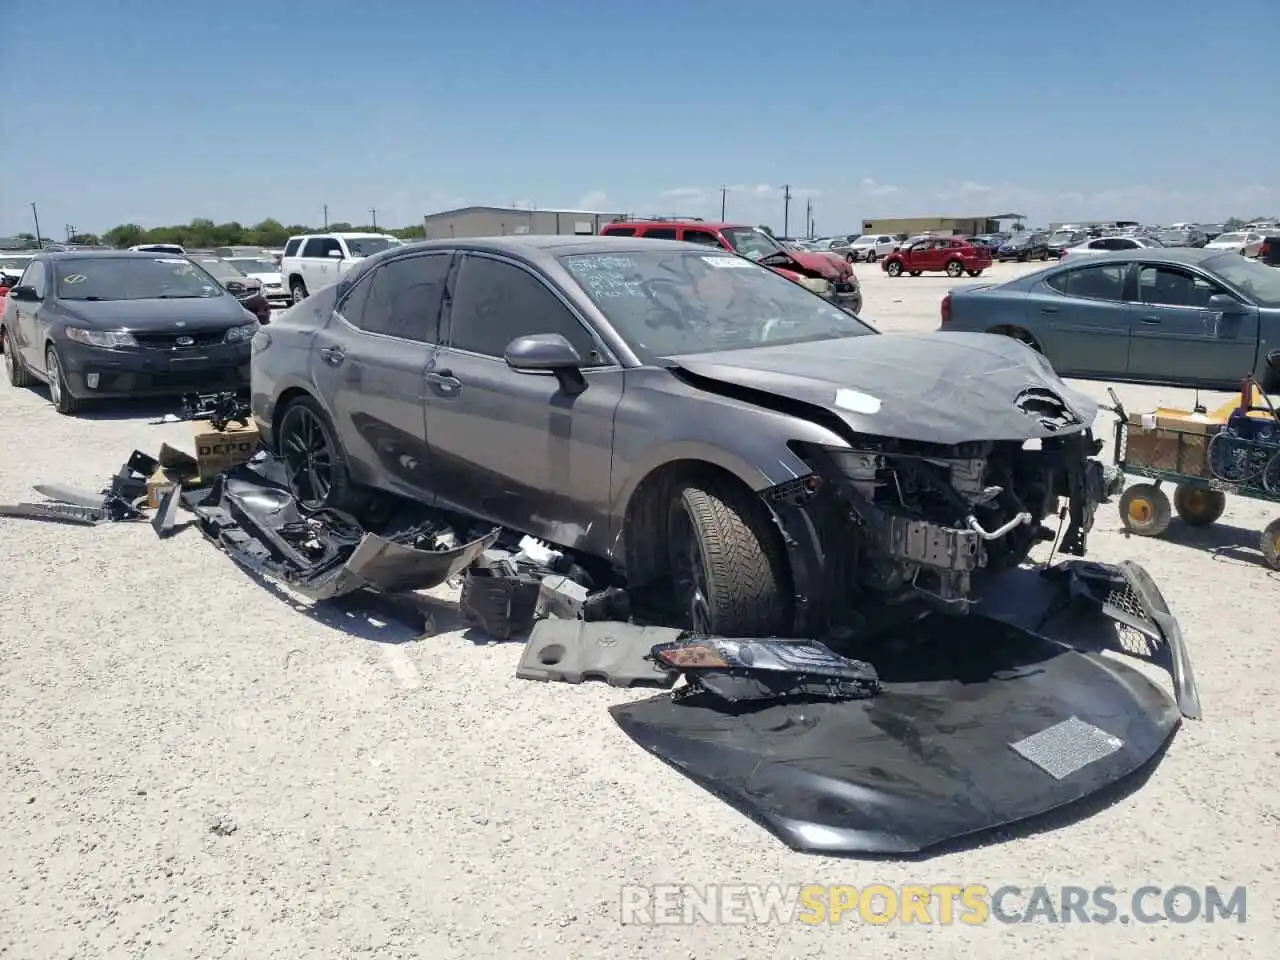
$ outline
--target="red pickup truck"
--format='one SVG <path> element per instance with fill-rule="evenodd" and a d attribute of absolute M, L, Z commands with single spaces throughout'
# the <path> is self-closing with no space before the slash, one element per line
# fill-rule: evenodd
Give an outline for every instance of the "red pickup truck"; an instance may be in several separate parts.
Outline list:
<path fill-rule="evenodd" d="M 882 261 L 882 270 L 892 277 L 897 277 L 905 273 L 911 276 L 918 276 L 927 271 L 940 271 L 955 279 L 966 273 L 971 277 L 977 277 L 992 264 L 991 251 L 984 245 L 971 243 L 963 239 L 951 237 L 922 239 L 891 254 Z"/>

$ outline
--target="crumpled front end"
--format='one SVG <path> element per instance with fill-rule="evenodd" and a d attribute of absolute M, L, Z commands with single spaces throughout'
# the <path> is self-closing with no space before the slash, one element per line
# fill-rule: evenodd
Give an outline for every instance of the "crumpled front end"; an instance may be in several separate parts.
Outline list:
<path fill-rule="evenodd" d="M 1059 436 L 1030 441 L 979 441 L 950 446 L 916 443 L 881 437 L 865 437 L 845 448 L 798 444 L 796 452 L 813 467 L 813 473 L 766 493 L 792 548 L 802 607 L 838 615 L 840 606 L 859 610 L 868 596 L 894 605 L 915 598 L 952 613 L 967 613 L 975 600 L 974 579 L 984 573 L 1017 567 L 1037 544 L 1058 540 L 1057 550 L 1066 555 L 1083 556 L 1097 506 L 1118 490 L 1122 477 L 1097 459 L 1103 443 L 1078 425 Z M 807 538 L 815 544 L 807 552 L 800 548 Z"/>

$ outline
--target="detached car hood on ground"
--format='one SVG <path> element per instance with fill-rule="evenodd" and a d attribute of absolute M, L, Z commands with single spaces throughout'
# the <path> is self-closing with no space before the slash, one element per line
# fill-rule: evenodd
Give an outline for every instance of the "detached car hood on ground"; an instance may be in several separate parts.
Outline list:
<path fill-rule="evenodd" d="M 915 335 L 875 335 L 671 357 L 669 362 L 697 377 L 797 400 L 833 412 L 859 433 L 948 445 L 977 440 L 1022 440 L 1060 435 L 1091 426 L 1098 411 L 1097 403 L 1067 386 L 1041 356 L 1015 340 L 990 334 L 938 333 Z M 1055 396 L 1075 423 L 1045 417 L 1045 402 L 1053 405 Z"/>
<path fill-rule="evenodd" d="M 252 318 L 232 294 L 217 297 L 91 301 L 60 300 L 59 305 L 62 313 L 90 326 L 113 330 L 143 331 L 150 330 L 167 330 L 180 326 L 194 330 L 213 328 L 224 328 L 250 322 Z"/>

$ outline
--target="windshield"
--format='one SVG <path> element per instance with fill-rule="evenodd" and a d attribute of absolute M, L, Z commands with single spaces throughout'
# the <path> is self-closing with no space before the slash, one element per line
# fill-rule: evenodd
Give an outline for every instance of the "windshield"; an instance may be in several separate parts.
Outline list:
<path fill-rule="evenodd" d="M 212 276 L 221 281 L 225 281 L 243 278 L 245 275 L 239 268 L 225 260 L 219 259 L 201 259 L 198 264 Z"/>
<path fill-rule="evenodd" d="M 212 298 L 224 295 L 222 289 L 205 271 L 183 258 L 102 257 L 63 261 L 56 264 L 57 294 L 58 299 L 77 301 Z"/>
<path fill-rule="evenodd" d="M 1056 242 L 1061 241 L 1072 241 L 1076 236 L 1073 232 L 1067 231 L 1059 231 L 1052 235 L 1051 240 Z"/>
<path fill-rule="evenodd" d="M 1280 270 L 1240 256 L 1233 252 L 1212 259 L 1204 265 L 1255 301 L 1260 306 L 1270 308 L 1280 307 Z"/>
<path fill-rule="evenodd" d="M 644 359 L 868 335 L 877 331 L 792 280 L 735 256 L 662 251 L 601 255 L 575 255 L 562 258 L 564 265 L 627 343 Z"/>
<path fill-rule="evenodd" d="M 228 258 L 227 262 L 248 274 L 257 273 L 277 273 L 281 270 L 274 260 L 258 258 Z"/>
<path fill-rule="evenodd" d="M 729 227 L 722 230 L 724 237 L 737 253 L 754 260 L 759 260 L 783 249 L 777 241 L 762 230 L 745 227 Z"/>
<path fill-rule="evenodd" d="M 351 257 L 368 257 L 394 246 L 399 245 L 399 241 L 386 237 L 363 237 L 357 238 L 347 237 L 346 242 Z"/>
<path fill-rule="evenodd" d="M 1213 243 L 1238 243 L 1243 242 L 1246 238 L 1245 233 L 1226 233 L 1218 236 Z"/>

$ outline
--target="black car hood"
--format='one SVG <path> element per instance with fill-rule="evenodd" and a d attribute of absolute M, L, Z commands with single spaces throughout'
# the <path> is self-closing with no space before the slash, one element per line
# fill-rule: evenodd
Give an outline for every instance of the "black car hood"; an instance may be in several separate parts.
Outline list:
<path fill-rule="evenodd" d="M 59 312 L 87 326 L 109 330 L 150 331 L 224 329 L 250 322 L 245 309 L 234 296 L 225 292 L 222 296 L 208 298 L 116 300 L 100 301 L 58 300 Z"/>
<path fill-rule="evenodd" d="M 979 333 L 935 333 L 875 335 L 672 357 L 668 361 L 694 377 L 694 384 L 714 391 L 717 382 L 806 403 L 834 413 L 858 433 L 947 445 L 979 440 L 1022 440 L 1067 434 L 1091 426 L 1099 408 L 1094 401 L 1066 385 L 1039 354 L 1011 338 Z M 1030 389 L 1033 398 L 1047 391 L 1057 397 L 1078 422 L 1072 426 L 1050 425 L 1037 414 L 1037 404 L 1017 403 Z"/>

